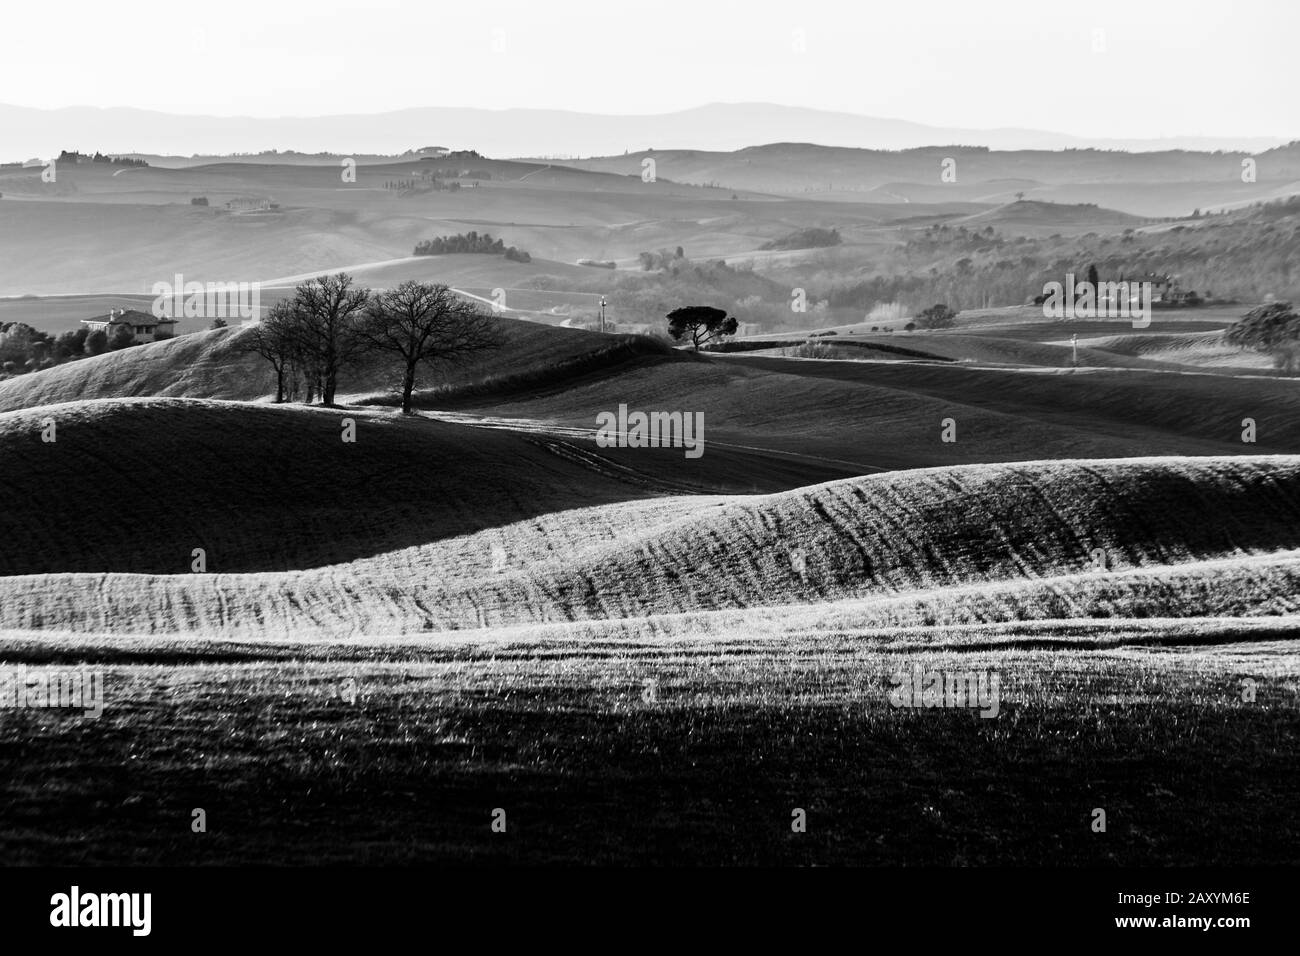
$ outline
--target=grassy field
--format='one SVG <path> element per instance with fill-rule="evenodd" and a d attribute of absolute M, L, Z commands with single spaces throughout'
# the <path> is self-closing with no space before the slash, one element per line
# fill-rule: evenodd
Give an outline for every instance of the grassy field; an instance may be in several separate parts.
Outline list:
<path fill-rule="evenodd" d="M 5 549 L 0 626 L 152 633 L 310 632 L 324 635 L 429 632 L 557 621 L 642 622 L 653 631 L 665 615 L 723 611 L 817 614 L 856 625 L 1011 621 L 1047 617 L 1246 615 L 1288 613 L 1300 533 L 1300 458 L 1284 456 L 1049 461 L 897 471 L 807 485 L 808 471 L 779 453 L 719 448 L 691 461 L 678 448 L 599 450 L 587 437 L 403 418 L 384 411 L 307 409 L 192 400 L 135 399 L 54 405 L 0 416 L 4 487 L 28 506 L 3 512 L 0 536 L 24 547 Z M 130 488 L 161 489 L 145 522 L 114 493 L 128 475 Z M 343 418 L 356 422 L 356 443 L 342 441 Z M 57 442 L 40 440 L 45 421 L 57 423 Z M 191 573 L 194 548 L 205 553 L 204 573 Z M 766 494 L 740 494 L 759 483 Z"/>
<path fill-rule="evenodd" d="M 833 360 L 764 352 L 697 355 L 649 337 L 613 336 L 556 326 L 597 292 L 582 256 L 635 266 L 636 252 L 685 244 L 690 256 L 746 257 L 764 242 L 810 226 L 840 228 L 844 247 L 773 254 L 761 266 L 833 281 L 932 221 L 1077 235 L 1139 223 L 1116 210 L 1015 202 L 977 179 L 947 194 L 882 179 L 865 191 L 765 197 L 593 170 L 488 160 L 494 179 L 468 190 L 399 196 L 382 182 L 411 174 L 407 163 L 368 168 L 346 189 L 330 167 L 216 165 L 175 170 L 70 169 L 47 194 L 24 172 L 1 176 L 0 248 L 12 252 L 4 292 L 87 293 L 0 300 L 0 318 L 57 330 L 112 307 L 149 305 L 131 291 L 162 277 L 269 281 L 264 305 L 310 274 L 346 265 L 372 286 L 421 277 L 488 295 L 498 286 L 542 322 L 502 316 L 503 349 L 420 379 L 414 417 L 394 410 L 395 369 L 373 358 L 340 375 L 339 408 L 272 405 L 273 375 L 239 328 L 200 332 L 0 381 L 0 668 L 99 668 L 107 682 L 103 716 L 0 706 L 0 849 L 12 863 L 544 863 L 1074 865 L 1299 862 L 1300 637 L 1300 394 L 1260 356 L 1224 348 L 1220 334 L 1245 306 L 1157 313 L 1149 329 L 1099 322 L 1048 323 L 1034 306 L 965 310 L 952 331 L 874 334 L 861 322 L 838 327 Z M 706 454 L 596 445 L 597 414 L 620 407 L 704 414 Z M 895 674 L 996 676 L 994 708 L 896 706 Z M 486 230 L 534 254 L 528 265 L 485 256 L 410 257 L 416 238 Z M 189 205 L 189 197 L 274 196 L 281 209 L 251 216 Z M 677 296 L 671 275 L 639 292 Z M 192 809 L 207 811 L 207 833 L 191 831 Z M 507 832 L 492 832 L 494 807 L 507 812 Z"/>
<path fill-rule="evenodd" d="M 1300 752 L 1300 457 L 1245 456 L 1030 462 L 885 472 L 810 484 L 825 465 L 770 448 L 711 446 L 691 477 L 677 449 L 595 449 L 582 429 L 469 414 L 402 420 L 384 408 L 311 409 L 192 399 L 100 399 L 0 414 L 0 484 L 26 507 L 1 511 L 0 665 L 42 675 L 92 669 L 104 679 L 104 713 L 0 708 L 0 847 L 12 864 L 248 864 L 1155 865 L 1293 863 L 1300 859 L 1294 764 Z M 868 389 L 840 379 L 862 363 L 805 363 L 807 374 L 672 360 L 616 376 L 697 374 L 751 378 L 770 404 L 736 402 L 731 430 L 751 444 L 778 408 L 794 423 L 781 382 Z M 915 672 L 999 681 L 984 707 L 895 707 L 896 675 Z M 581 381 L 525 388 L 529 401 L 570 401 Z M 1179 398 L 1137 414 L 1172 427 Z M 188 573 L 193 546 L 208 549 L 210 574 Z M 342 416 L 359 422 L 356 446 L 338 440 Z M 42 422 L 53 417 L 59 441 L 41 443 Z M 130 495 L 151 490 L 147 521 Z M 192 830 L 194 809 L 205 811 L 206 832 Z"/>
<path fill-rule="evenodd" d="M 873 865 L 1155 865 L 1296 863 L 1300 844 L 1293 808 L 1300 794 L 1292 767 L 1300 755 L 1300 706 L 1292 619 L 1235 635 L 1236 644 L 1204 647 L 1233 631 L 1202 627 L 1165 647 L 1065 650 L 1042 634 L 1039 650 L 977 645 L 960 652 L 851 638 L 595 644 L 547 641 L 332 645 L 67 639 L 10 640 L 5 655 L 35 668 L 79 663 L 105 669 L 105 710 L 98 720 L 55 711 L 0 711 L 5 855 L 12 864 L 195 863 Z M 1000 712 L 990 720 L 969 709 L 899 709 L 890 705 L 891 675 L 918 665 L 930 671 L 978 671 L 1000 677 Z M 1144 624 L 1110 630 L 1110 638 L 1143 640 Z M 207 832 L 191 832 L 193 809 L 206 810 Z M 791 830 L 796 808 L 806 813 L 806 832 Z M 1098 807 L 1107 812 L 1104 834 L 1091 827 Z M 505 833 L 490 829 L 497 809 L 505 811 Z M 1252 701 L 1243 700 L 1244 679 L 1254 680 Z"/>

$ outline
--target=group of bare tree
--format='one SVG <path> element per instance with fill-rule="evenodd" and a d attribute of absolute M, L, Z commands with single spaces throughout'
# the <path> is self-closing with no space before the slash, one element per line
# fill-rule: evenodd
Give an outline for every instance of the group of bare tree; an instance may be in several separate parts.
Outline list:
<path fill-rule="evenodd" d="M 459 361 L 502 344 L 500 327 L 494 319 L 444 285 L 408 281 L 391 290 L 375 291 L 354 285 L 351 276 L 342 273 L 313 279 L 298 286 L 294 295 L 273 305 L 247 338 L 247 348 L 268 360 L 276 374 L 276 403 L 298 398 L 334 405 L 339 374 L 372 353 L 390 354 L 401 369 L 402 412 L 410 415 L 419 365 Z"/>

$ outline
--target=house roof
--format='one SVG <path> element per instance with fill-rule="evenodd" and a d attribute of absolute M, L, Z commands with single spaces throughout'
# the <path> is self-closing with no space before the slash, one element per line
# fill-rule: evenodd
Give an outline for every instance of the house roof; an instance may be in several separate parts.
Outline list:
<path fill-rule="evenodd" d="M 96 316 L 80 321 L 88 323 L 128 324 L 134 326 L 154 326 L 164 324 L 175 324 L 177 320 L 169 318 L 159 318 L 150 313 L 136 310 L 114 310 L 110 313 Z"/>

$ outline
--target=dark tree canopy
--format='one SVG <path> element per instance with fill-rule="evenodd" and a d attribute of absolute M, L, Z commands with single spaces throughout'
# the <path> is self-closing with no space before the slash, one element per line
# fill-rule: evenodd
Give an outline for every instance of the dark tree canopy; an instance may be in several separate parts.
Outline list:
<path fill-rule="evenodd" d="M 115 326 L 112 333 L 107 342 L 107 348 L 110 350 L 119 350 L 133 346 L 135 342 L 134 332 L 129 325 L 122 324 Z"/>
<path fill-rule="evenodd" d="M 89 330 L 84 327 L 62 333 L 56 339 L 54 353 L 56 359 L 61 360 L 82 356 L 85 352 L 85 345 Z"/>
<path fill-rule="evenodd" d="M 1257 307 L 1249 312 L 1225 331 L 1223 336 L 1226 343 L 1268 354 L 1272 357 L 1276 366 L 1287 371 L 1295 371 L 1300 364 L 1300 317 L 1289 302 L 1276 302 Z"/>
<path fill-rule="evenodd" d="M 923 329 L 947 329 L 953 326 L 958 312 L 951 309 L 945 304 L 939 303 L 924 310 L 916 316 L 916 326 Z"/>
<path fill-rule="evenodd" d="M 728 316 L 725 310 L 707 306 L 689 306 L 676 309 L 667 314 L 670 334 L 675 341 L 680 341 L 688 335 L 696 352 L 704 344 L 720 340 L 723 336 L 735 334 L 739 324 L 735 317 Z"/>
<path fill-rule="evenodd" d="M 464 234 L 437 237 L 419 241 L 414 249 L 414 256 L 473 253 L 484 254 L 503 254 L 506 250 L 502 238 L 494 239 L 489 233 L 479 234 L 474 230 Z"/>

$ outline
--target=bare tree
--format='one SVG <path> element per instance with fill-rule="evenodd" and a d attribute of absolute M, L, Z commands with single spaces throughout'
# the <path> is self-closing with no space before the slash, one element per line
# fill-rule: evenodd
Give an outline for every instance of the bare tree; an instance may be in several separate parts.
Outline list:
<path fill-rule="evenodd" d="M 412 414 L 412 397 L 420 363 L 459 362 L 481 352 L 500 347 L 503 341 L 498 324 L 475 304 L 460 298 L 446 285 L 407 281 L 394 289 L 376 294 L 371 300 L 359 333 L 371 349 L 398 354 L 403 362 L 402 409 L 404 414 Z"/>
<path fill-rule="evenodd" d="M 289 378 L 293 377 L 293 366 L 299 357 L 296 323 L 289 301 L 281 301 L 274 304 L 244 340 L 244 348 L 263 357 L 271 364 L 276 374 L 277 382 L 275 403 L 282 403 L 286 398 L 286 385 Z"/>
<path fill-rule="evenodd" d="M 296 337 L 299 349 L 306 362 L 310 392 L 312 378 L 318 379 L 322 404 L 334 405 L 339 370 L 355 363 L 367 347 L 367 341 L 359 334 L 366 308 L 371 299 L 370 289 L 353 286 L 353 279 L 345 273 L 330 276 L 318 277 L 298 286 L 288 305 L 297 333 Z"/>

